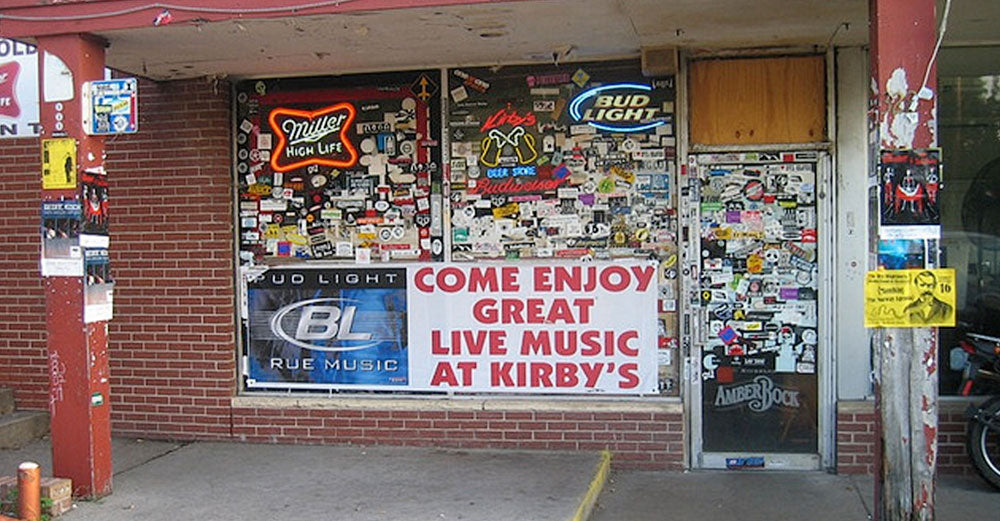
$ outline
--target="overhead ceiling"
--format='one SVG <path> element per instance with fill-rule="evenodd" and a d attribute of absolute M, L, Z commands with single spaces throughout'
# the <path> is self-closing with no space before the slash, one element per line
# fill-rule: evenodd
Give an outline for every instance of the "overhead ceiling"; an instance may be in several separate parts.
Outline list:
<path fill-rule="evenodd" d="M 456 65 L 585 60 L 639 55 L 640 48 L 670 45 L 689 47 L 771 47 L 827 44 L 833 36 L 838 43 L 863 43 L 867 38 L 867 0 L 547 0 L 375 11 L 344 14 L 159 26 L 100 33 L 111 43 L 106 59 L 110 67 L 156 79 L 173 79 L 207 75 L 221 75 L 243 77 L 341 73 Z"/>
<path fill-rule="evenodd" d="M 264 19 L 236 19 L 218 22 L 187 22 L 96 33 L 108 40 L 107 62 L 110 67 L 157 80 L 210 76 L 255 77 L 344 73 L 449 66 L 585 60 L 637 56 L 641 48 L 676 46 L 695 51 L 724 49 L 825 47 L 832 45 L 860 45 L 868 40 L 868 0 L 529 0 Z M 1000 2 L 993 0 L 953 0 L 946 43 L 999 43 L 995 22 L 1000 19 Z"/>

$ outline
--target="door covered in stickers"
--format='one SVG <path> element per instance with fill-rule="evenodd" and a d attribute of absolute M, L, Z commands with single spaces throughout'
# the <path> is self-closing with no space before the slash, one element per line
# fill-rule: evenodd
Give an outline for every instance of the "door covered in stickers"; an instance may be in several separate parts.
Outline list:
<path fill-rule="evenodd" d="M 702 467 L 816 466 L 818 459 L 818 380 L 820 263 L 818 233 L 817 179 L 822 157 L 816 151 L 788 153 L 703 154 L 692 158 L 693 212 L 698 218 L 700 269 L 691 269 L 699 275 L 693 293 L 694 322 L 700 329 L 693 354 L 700 357 L 700 376 L 696 391 L 700 390 L 700 447 L 695 447 Z"/>

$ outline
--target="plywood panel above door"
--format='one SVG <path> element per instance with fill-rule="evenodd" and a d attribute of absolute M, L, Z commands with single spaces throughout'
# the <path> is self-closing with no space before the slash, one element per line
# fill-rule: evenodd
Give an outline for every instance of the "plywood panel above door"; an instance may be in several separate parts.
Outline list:
<path fill-rule="evenodd" d="M 826 142 L 826 98 L 825 65 L 824 56 L 798 56 L 739 59 L 718 59 L 693 61 L 689 69 L 690 131 L 691 143 L 701 145 L 739 145 Z"/>

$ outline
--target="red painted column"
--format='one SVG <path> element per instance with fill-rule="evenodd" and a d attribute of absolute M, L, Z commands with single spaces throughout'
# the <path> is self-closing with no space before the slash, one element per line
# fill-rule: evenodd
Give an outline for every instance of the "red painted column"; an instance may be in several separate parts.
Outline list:
<path fill-rule="evenodd" d="M 47 321 L 47 344 L 49 356 L 51 431 L 54 476 L 72 478 L 75 497 L 100 497 L 111 493 L 110 388 L 106 322 L 84 323 L 84 298 L 85 282 L 83 276 L 51 276 L 45 278 Z M 43 127 L 42 138 L 74 138 L 77 144 L 77 180 L 75 188 L 42 189 L 42 201 L 80 199 L 79 173 L 85 169 L 99 167 L 103 164 L 104 137 L 85 135 L 81 121 L 81 96 L 83 82 L 104 79 L 104 41 L 86 35 L 73 34 L 38 37 L 40 89 L 40 119 Z M 72 98 L 53 101 L 46 100 L 46 91 L 65 81 L 72 81 Z M 72 75 L 60 74 L 47 54 L 59 58 Z"/>
<path fill-rule="evenodd" d="M 878 419 L 875 501 L 875 520 L 933 520 L 935 499 L 938 413 L 937 331 L 929 328 L 895 329 L 876 330 L 876 361 L 877 367 L 876 404 Z M 937 146 L 936 107 L 937 87 L 934 57 L 938 26 L 934 0 L 870 0 L 870 56 L 872 80 L 872 129 L 878 136 L 878 147 L 883 150 L 928 148 Z M 928 253 L 928 267 L 936 267 L 936 254 Z M 874 214 L 875 226 L 879 224 L 879 216 Z"/>

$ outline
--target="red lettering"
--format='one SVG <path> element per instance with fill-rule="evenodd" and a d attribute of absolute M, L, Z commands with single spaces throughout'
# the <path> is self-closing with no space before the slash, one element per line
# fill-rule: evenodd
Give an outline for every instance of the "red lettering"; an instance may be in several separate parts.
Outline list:
<path fill-rule="evenodd" d="M 436 279 L 437 286 L 444 291 L 450 293 L 454 293 L 460 290 L 465 284 L 466 279 L 463 271 L 457 267 L 446 267 L 438 271 Z M 453 281 L 449 282 L 449 277 L 451 277 Z"/>
<path fill-rule="evenodd" d="M 488 324 L 496 323 L 498 319 L 498 315 L 495 307 L 497 302 L 496 299 L 490 298 L 484 298 L 477 301 L 473 306 L 473 315 L 474 319 L 481 323 Z"/>
<path fill-rule="evenodd" d="M 519 277 L 520 270 L 516 267 L 503 267 L 501 270 L 501 285 L 502 291 L 509 292 L 518 291 L 520 290 Z"/>
<path fill-rule="evenodd" d="M 581 342 L 587 347 L 582 350 L 580 354 L 584 356 L 595 356 L 600 354 L 601 350 L 601 346 L 599 338 L 600 336 L 600 332 L 595 330 L 589 330 L 583 332 L 581 336 Z"/>
<path fill-rule="evenodd" d="M 468 353 L 473 355 L 477 355 L 481 354 L 485 345 L 487 335 L 485 331 L 478 331 L 474 332 L 470 330 L 463 330 L 463 334 Z"/>
<path fill-rule="evenodd" d="M 537 388 L 540 387 L 552 387 L 553 385 L 551 379 L 553 370 L 552 366 L 546 363 L 531 363 L 531 387 Z"/>
<path fill-rule="evenodd" d="M 547 323 L 555 323 L 558 321 L 568 324 L 577 323 L 576 316 L 573 312 L 567 299 L 555 299 L 552 303 L 549 313 L 546 320 Z M 589 309 L 594 303 L 594 299 L 574 299 L 573 304 L 577 309 L 579 313 L 579 323 L 584 323 L 589 322 Z"/>
<path fill-rule="evenodd" d="M 508 112 L 509 106 L 506 109 L 502 108 L 486 119 L 480 130 L 482 132 L 508 124 L 515 126 L 533 126 L 537 124 L 537 120 L 533 112 L 528 112 L 522 116 L 518 115 L 515 109 Z"/>
<path fill-rule="evenodd" d="M 585 386 L 589 388 L 594 388 L 598 383 L 604 364 L 600 363 L 596 363 L 592 364 L 588 363 L 581 363 L 580 367 L 584 374 L 585 378 Z"/>
<path fill-rule="evenodd" d="M 433 355 L 448 355 L 449 351 L 447 346 L 441 346 L 441 330 L 431 330 L 431 351 Z"/>
<path fill-rule="evenodd" d="M 524 322 L 523 316 L 524 306 L 524 302 L 514 299 L 503 299 L 501 302 L 501 320 L 506 324 L 515 323 L 519 324 Z"/>
<path fill-rule="evenodd" d="M 477 180 L 476 185 L 467 187 L 467 193 L 472 194 L 489 195 L 512 194 L 521 194 L 553 191 L 562 184 L 568 181 L 571 177 L 567 176 L 559 179 L 539 179 L 523 182 L 519 182 L 513 178 L 508 178 L 500 182 L 495 182 L 487 178 Z"/>
<path fill-rule="evenodd" d="M 433 287 L 425 282 L 426 277 L 433 274 L 433 268 L 429 267 L 425 267 L 417 270 L 414 276 L 414 284 L 417 289 L 423 292 L 428 293 L 433 292 Z"/>
<path fill-rule="evenodd" d="M 577 267 L 569 268 L 561 267 L 554 268 L 555 287 L 559 290 L 565 288 L 571 291 L 580 291 L 582 287 L 582 271 Z"/>
<path fill-rule="evenodd" d="M 514 366 L 514 362 L 493 362 L 491 365 L 491 386 L 496 387 L 502 386 L 505 387 L 512 387 L 515 385 L 510 373 Z"/>
<path fill-rule="evenodd" d="M 468 290 L 471 292 L 482 290 L 486 290 L 493 292 L 497 292 L 497 279 L 495 267 L 481 268 L 472 267 L 469 272 L 468 283 Z"/>
<path fill-rule="evenodd" d="M 595 303 L 595 298 L 580 298 L 573 300 L 573 303 L 577 308 L 579 315 L 579 323 L 585 324 L 590 322 L 590 309 Z"/>
<path fill-rule="evenodd" d="M 639 378 L 637 374 L 638 366 L 636 363 L 626 363 L 619 366 L 618 371 L 619 375 L 624 379 L 618 383 L 620 389 L 635 389 L 639 384 Z"/>
<path fill-rule="evenodd" d="M 524 356 L 535 355 L 547 356 L 551 355 L 551 347 L 548 332 L 544 331 L 537 332 L 529 331 L 524 331 L 522 338 L 520 354 Z"/>
<path fill-rule="evenodd" d="M 507 349 L 505 344 L 506 336 L 506 331 L 500 330 L 494 330 L 489 332 L 489 353 L 494 356 L 507 354 Z"/>
<path fill-rule="evenodd" d="M 556 363 L 556 387 L 576 387 L 579 382 L 577 375 L 576 364 L 568 363 Z"/>
<path fill-rule="evenodd" d="M 628 288 L 630 280 L 629 273 L 626 268 L 619 266 L 610 266 L 601 271 L 600 278 L 601 285 L 605 290 L 613 292 L 620 292 Z M 617 282 L 612 281 L 612 276 L 617 276 Z"/>
<path fill-rule="evenodd" d="M 633 266 L 632 270 L 637 280 L 637 291 L 641 292 L 646 290 L 652 280 L 656 270 L 654 266 Z"/>
<path fill-rule="evenodd" d="M 553 291 L 552 283 L 550 279 L 551 273 L 549 267 L 540 266 L 536 266 L 533 271 L 534 290 L 537 292 L 540 291 Z"/>
<path fill-rule="evenodd" d="M 617 347 L 619 352 L 626 356 L 634 357 L 638 356 L 638 348 L 629 345 L 629 341 L 638 339 L 638 332 L 634 330 L 630 330 L 621 334 L 618 339 Z"/>
<path fill-rule="evenodd" d="M 430 386 L 438 386 L 443 384 L 451 386 L 458 386 L 458 381 L 453 369 L 452 368 L 450 363 L 446 362 L 439 362 L 434 372 Z"/>
<path fill-rule="evenodd" d="M 462 386 L 467 387 L 471 387 L 473 384 L 473 379 L 472 377 L 473 371 L 477 366 L 476 362 L 467 361 L 465 362 L 460 362 L 456 364 L 462 374 Z"/>
<path fill-rule="evenodd" d="M 567 331 L 562 334 L 556 334 L 555 350 L 556 354 L 564 356 L 571 356 L 575 354 L 577 347 L 577 331 Z"/>
<path fill-rule="evenodd" d="M 544 323 L 545 319 L 542 313 L 543 300 L 538 298 L 528 298 L 526 302 L 527 311 L 526 318 L 527 323 L 532 324 L 537 324 Z"/>

